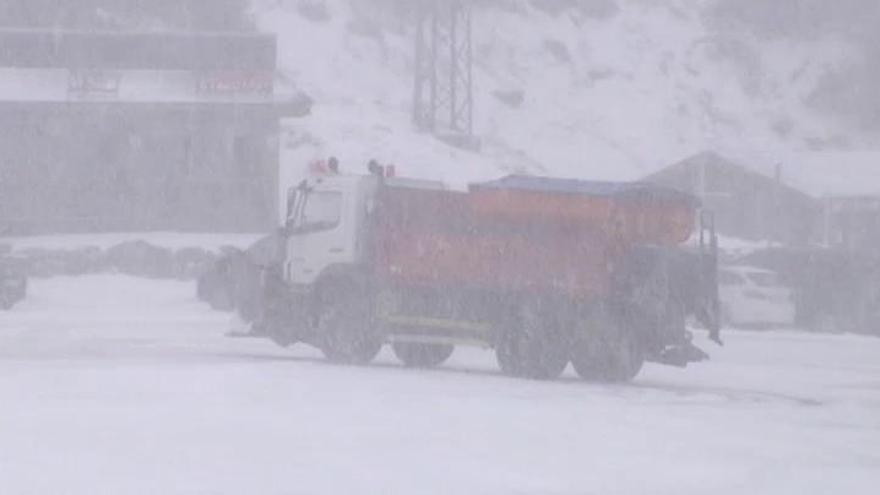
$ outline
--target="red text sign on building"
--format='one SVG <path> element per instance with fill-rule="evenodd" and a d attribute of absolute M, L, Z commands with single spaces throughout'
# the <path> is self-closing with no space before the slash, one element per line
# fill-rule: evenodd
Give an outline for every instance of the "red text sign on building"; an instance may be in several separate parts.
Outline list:
<path fill-rule="evenodd" d="M 196 84 L 198 93 L 217 94 L 253 94 L 268 95 L 273 92 L 273 74 L 268 72 L 225 71 L 223 72 L 207 72 L 199 74 Z"/>

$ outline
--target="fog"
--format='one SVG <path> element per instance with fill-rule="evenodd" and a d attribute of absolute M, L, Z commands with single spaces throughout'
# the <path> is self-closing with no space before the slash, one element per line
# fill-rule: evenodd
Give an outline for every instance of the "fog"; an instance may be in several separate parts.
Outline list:
<path fill-rule="evenodd" d="M 874 494 L 880 484 L 880 36 L 880 3 L 868 0 L 0 0 L 0 494 L 479 493 Z"/>

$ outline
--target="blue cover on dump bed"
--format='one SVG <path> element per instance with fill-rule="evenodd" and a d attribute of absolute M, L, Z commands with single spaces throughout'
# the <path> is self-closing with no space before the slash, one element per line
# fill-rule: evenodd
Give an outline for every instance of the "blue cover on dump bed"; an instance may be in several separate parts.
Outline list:
<path fill-rule="evenodd" d="M 613 182 L 591 181 L 519 175 L 511 175 L 497 180 L 481 183 L 473 184 L 469 187 L 473 191 L 488 190 L 507 190 L 541 192 L 590 196 L 632 196 L 674 199 L 697 202 L 695 197 L 672 189 L 648 183 L 636 182 Z"/>

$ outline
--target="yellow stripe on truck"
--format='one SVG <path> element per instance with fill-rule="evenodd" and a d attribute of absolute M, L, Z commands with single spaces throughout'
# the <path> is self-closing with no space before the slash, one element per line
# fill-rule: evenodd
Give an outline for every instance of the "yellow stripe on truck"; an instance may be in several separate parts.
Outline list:
<path fill-rule="evenodd" d="M 399 326 L 434 328 L 448 330 L 457 330 L 476 333 L 489 334 L 491 331 L 491 325 L 483 323 L 457 320 L 399 315 L 383 315 L 378 318 L 386 323 Z"/>

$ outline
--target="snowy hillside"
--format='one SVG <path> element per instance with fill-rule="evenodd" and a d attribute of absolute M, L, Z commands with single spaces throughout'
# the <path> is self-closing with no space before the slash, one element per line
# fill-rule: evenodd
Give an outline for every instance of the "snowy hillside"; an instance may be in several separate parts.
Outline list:
<path fill-rule="evenodd" d="M 264 29 L 279 33 L 282 74 L 315 98 L 314 116 L 293 123 L 287 169 L 317 156 L 340 155 L 344 168 L 358 168 L 371 157 L 397 164 L 405 173 L 461 181 L 513 170 L 600 179 L 634 179 L 708 147 L 753 163 L 769 165 L 794 150 L 844 145 L 854 138 L 849 123 L 829 116 L 812 103 L 826 79 L 857 62 L 859 50 L 842 36 L 819 34 L 808 39 L 764 36 L 746 29 L 731 28 L 713 1 L 578 0 L 474 0 L 477 114 L 476 131 L 484 142 L 480 154 L 456 150 L 413 131 L 410 121 L 412 47 L 409 16 L 413 2 L 402 0 L 254 0 L 256 22 Z M 522 92 L 522 103 L 497 97 Z"/>

